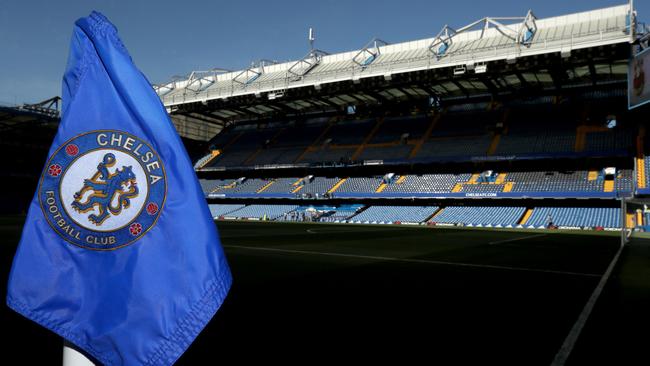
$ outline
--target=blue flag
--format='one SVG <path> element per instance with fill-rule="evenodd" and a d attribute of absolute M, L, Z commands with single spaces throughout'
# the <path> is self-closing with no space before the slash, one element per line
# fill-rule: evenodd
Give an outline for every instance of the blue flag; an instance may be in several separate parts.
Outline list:
<path fill-rule="evenodd" d="M 114 27 L 102 14 L 94 13 L 75 22 L 68 63 L 63 82 L 63 111 L 62 118 L 28 214 L 9 278 L 7 304 L 17 312 L 58 334 L 106 365 L 167 365 L 177 360 L 220 307 L 230 287 L 232 279 L 215 227 L 189 158 L 160 100 L 147 80 L 133 64 Z"/>

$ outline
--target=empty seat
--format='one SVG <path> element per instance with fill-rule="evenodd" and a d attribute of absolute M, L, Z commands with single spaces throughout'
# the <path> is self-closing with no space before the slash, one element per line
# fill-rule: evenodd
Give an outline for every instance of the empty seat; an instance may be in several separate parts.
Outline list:
<path fill-rule="evenodd" d="M 453 206 L 444 208 L 442 212 L 429 221 L 437 223 L 460 224 L 478 226 L 476 225 L 487 226 L 494 226 L 499 225 L 503 226 L 512 225 L 516 225 L 518 221 L 525 211 L 525 207 L 488 207 L 480 206 L 476 207 L 466 206 Z"/>
<path fill-rule="evenodd" d="M 421 223 L 433 214 L 439 208 L 436 206 L 371 206 L 357 215 L 350 218 L 350 221 L 364 223 L 392 223 L 396 222 L 413 223 Z"/>

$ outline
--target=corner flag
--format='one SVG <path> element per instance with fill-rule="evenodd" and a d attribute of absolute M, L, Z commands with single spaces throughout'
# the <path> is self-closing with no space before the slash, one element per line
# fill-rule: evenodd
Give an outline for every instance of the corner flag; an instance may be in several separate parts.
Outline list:
<path fill-rule="evenodd" d="M 147 80 L 133 64 L 114 27 L 102 14 L 94 13 L 75 22 L 67 68 L 63 80 L 63 111 L 62 118 L 28 214 L 9 278 L 7 303 L 12 309 L 58 334 L 106 365 L 168 365 L 176 361 L 220 307 L 230 287 L 232 279 L 215 227 L 189 158 L 160 100 Z"/>

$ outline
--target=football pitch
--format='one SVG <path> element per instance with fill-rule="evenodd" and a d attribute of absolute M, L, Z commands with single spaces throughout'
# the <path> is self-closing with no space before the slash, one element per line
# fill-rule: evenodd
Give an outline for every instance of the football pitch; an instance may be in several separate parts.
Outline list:
<path fill-rule="evenodd" d="M 371 225 L 347 225 L 220 221 L 217 225 L 234 277 L 233 286 L 223 307 L 177 364 L 216 364 L 223 360 L 241 363 L 249 359 L 299 362 L 303 363 L 396 360 L 401 363 L 484 364 L 550 365 L 573 328 L 620 246 L 619 232 L 515 231 Z M 575 344 L 566 364 L 647 364 L 650 359 L 647 350 L 650 328 L 650 239 L 634 238 L 624 249 Z M 2 328 L 13 336 L 5 345 L 7 352 L 19 354 L 25 363 L 59 361 L 62 344 L 57 337 L 4 308 L 2 312 Z M 2 286 L 3 291 L 22 225 L 21 217 L 5 217 L 0 220 L 3 273 Z"/>

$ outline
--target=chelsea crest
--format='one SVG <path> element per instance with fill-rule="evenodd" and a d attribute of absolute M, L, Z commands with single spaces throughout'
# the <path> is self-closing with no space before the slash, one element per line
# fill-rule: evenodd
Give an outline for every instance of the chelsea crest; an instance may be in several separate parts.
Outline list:
<path fill-rule="evenodd" d="M 41 207 L 45 217 L 52 228 L 68 242 L 81 247 L 97 250 L 112 250 L 131 244 L 147 233 L 155 224 L 164 206 L 166 193 L 166 177 L 163 164 L 155 150 L 145 141 L 126 132 L 111 130 L 101 130 L 84 133 L 68 140 L 51 155 L 42 175 L 38 193 Z"/>

